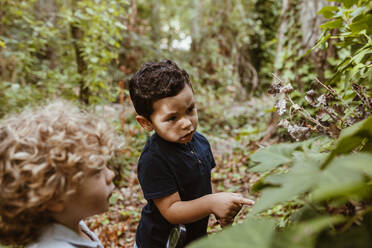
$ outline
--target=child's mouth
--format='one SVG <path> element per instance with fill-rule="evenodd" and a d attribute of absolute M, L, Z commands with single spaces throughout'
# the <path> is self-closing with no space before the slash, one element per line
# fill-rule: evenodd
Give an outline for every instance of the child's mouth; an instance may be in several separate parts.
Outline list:
<path fill-rule="evenodd" d="M 194 131 L 192 131 L 181 138 L 183 139 L 181 140 L 190 140 L 192 138 Z"/>
<path fill-rule="evenodd" d="M 114 192 L 114 189 L 110 190 L 110 192 L 107 198 L 109 201 L 112 196 Z"/>

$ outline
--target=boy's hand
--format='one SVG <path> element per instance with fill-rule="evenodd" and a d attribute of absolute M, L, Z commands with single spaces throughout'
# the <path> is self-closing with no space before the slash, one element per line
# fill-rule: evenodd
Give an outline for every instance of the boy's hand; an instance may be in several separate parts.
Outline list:
<path fill-rule="evenodd" d="M 235 218 L 231 219 L 218 218 L 217 221 L 218 219 L 218 224 L 223 228 L 227 227 L 228 226 L 232 225 L 233 221 L 234 223 L 234 219 Z"/>
<path fill-rule="evenodd" d="M 212 211 L 216 216 L 219 219 L 223 220 L 223 224 L 233 222 L 234 218 L 240 210 L 241 209 L 243 205 L 253 205 L 254 201 L 245 198 L 241 195 L 236 193 L 232 193 L 223 192 L 219 193 L 212 194 Z"/>

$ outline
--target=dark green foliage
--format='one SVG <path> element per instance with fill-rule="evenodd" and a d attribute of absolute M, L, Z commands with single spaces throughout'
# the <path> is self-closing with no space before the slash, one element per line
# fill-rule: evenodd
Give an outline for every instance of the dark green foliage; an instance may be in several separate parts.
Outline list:
<path fill-rule="evenodd" d="M 230 245 L 239 245 L 245 243 L 247 247 L 258 247 L 250 244 L 257 229 L 249 224 L 253 221 L 257 221 L 253 215 L 267 216 L 266 212 L 274 206 L 280 203 L 287 207 L 285 218 L 288 218 L 285 227 L 271 234 L 269 233 L 262 234 L 258 237 L 265 237 L 265 243 L 259 243 L 260 247 L 330 247 L 330 243 L 334 247 L 369 247 L 371 240 L 371 235 L 372 189 L 371 185 L 372 173 L 371 165 L 372 157 L 372 149 L 362 147 L 366 140 L 372 140 L 372 116 L 367 119 L 344 130 L 333 147 L 326 139 L 309 140 L 301 143 L 287 144 L 280 144 L 260 150 L 253 155 L 252 159 L 259 164 L 259 171 L 272 170 L 272 174 L 264 178 L 260 183 L 266 184 L 244 224 L 237 224 L 229 230 L 197 243 L 193 247 L 201 247 L 221 244 L 229 239 Z M 263 221 L 264 229 L 272 230 L 272 224 Z M 328 144 L 329 152 L 321 151 L 323 144 Z M 273 163 L 273 157 L 277 157 L 275 166 L 267 166 Z M 296 205 L 288 205 L 289 201 L 299 203 Z M 239 233 L 245 230 L 244 238 Z M 271 215 L 275 215 L 275 211 L 270 210 Z M 286 169 L 280 170 L 283 165 Z"/>
<path fill-rule="evenodd" d="M 322 46 L 326 48 L 330 39 L 335 39 L 339 57 L 332 63 L 336 66 L 333 74 L 326 76 L 327 81 L 318 83 L 327 90 L 330 97 L 317 106 L 329 110 L 328 114 L 333 118 L 333 126 L 327 124 L 324 119 L 319 119 L 310 108 L 315 106 L 310 94 L 306 97 L 311 106 L 302 107 L 294 102 L 290 96 L 293 88 L 281 82 L 270 90 L 274 93 L 280 93 L 288 96 L 283 103 L 276 105 L 284 112 L 289 101 L 291 123 L 287 122 L 288 131 L 301 128 L 295 124 L 300 118 L 291 119 L 294 114 L 301 114 L 303 118 L 314 125 L 313 130 L 324 128 L 322 132 L 338 139 L 317 138 L 298 143 L 273 145 L 258 151 L 250 158 L 256 165 L 250 170 L 263 173 L 252 189 L 262 192 L 246 220 L 247 223 L 258 216 L 278 219 L 277 230 L 270 238 L 272 242 L 259 247 L 369 247 L 371 243 L 372 181 L 372 120 L 370 104 L 371 76 L 371 30 L 370 19 L 372 2 L 362 1 L 340 1 L 342 5 L 324 7 L 319 13 L 330 20 L 321 26 L 325 31 L 314 50 Z M 254 227 L 246 230 L 246 224 L 232 226 L 230 230 L 201 241 L 200 245 L 206 244 L 215 245 L 226 239 L 225 235 L 230 235 L 231 241 L 240 229 L 245 229 L 247 238 L 242 241 L 236 241 L 237 245 L 245 241 L 247 248 L 250 243 L 249 236 L 254 233 Z M 336 116 L 338 103 L 347 109 L 340 118 L 332 116 L 332 105 Z M 292 92 L 292 97 L 304 97 L 300 91 Z M 350 126 L 339 133 L 334 130 L 336 126 L 340 129 Z M 366 119 L 351 126 L 356 121 Z M 288 73 L 285 79 L 291 79 Z M 193 247 L 200 247 L 198 242 Z M 294 132 L 293 137 L 298 137 Z"/>

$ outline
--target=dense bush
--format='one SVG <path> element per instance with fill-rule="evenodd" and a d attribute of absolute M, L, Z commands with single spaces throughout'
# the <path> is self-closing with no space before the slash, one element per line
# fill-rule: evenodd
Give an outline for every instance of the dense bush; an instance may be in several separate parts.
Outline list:
<path fill-rule="evenodd" d="M 283 82 L 280 78 L 276 78 L 277 82 L 271 87 L 270 92 L 278 95 L 277 109 L 282 119 L 281 123 L 288 131 L 294 140 L 305 140 L 301 142 L 277 144 L 261 149 L 250 157 L 254 167 L 250 170 L 261 174 L 261 178 L 252 187 L 252 192 L 260 192 L 259 198 L 243 224 L 238 224 L 221 233 L 196 243 L 190 247 L 224 247 L 233 245 L 235 247 L 344 247 L 370 247 L 372 234 L 372 166 L 372 137 L 371 94 L 372 30 L 370 25 L 372 5 L 370 1 L 358 1 L 338 0 L 342 5 L 324 7 L 319 13 L 331 19 L 322 25 L 324 33 L 314 49 L 327 46 L 329 39 L 335 39 L 339 56 L 334 62 L 334 72 L 326 82 L 316 82 L 324 94 L 313 91 L 305 94 L 295 89 L 290 82 Z M 304 99 L 297 104 L 293 99 Z M 327 135 L 319 136 L 319 133 Z"/>

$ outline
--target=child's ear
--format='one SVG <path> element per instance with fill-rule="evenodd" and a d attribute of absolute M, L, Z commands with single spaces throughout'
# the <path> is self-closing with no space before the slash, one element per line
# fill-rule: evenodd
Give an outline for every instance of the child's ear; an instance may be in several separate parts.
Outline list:
<path fill-rule="evenodd" d="M 64 209 L 64 204 L 63 206 L 62 202 L 50 202 L 49 204 L 48 202 L 47 209 L 51 212 L 58 213 L 63 211 Z"/>
<path fill-rule="evenodd" d="M 153 130 L 153 126 L 151 122 L 145 117 L 140 115 L 137 115 L 136 118 L 137 122 L 146 130 L 150 132 L 151 131 Z"/>

